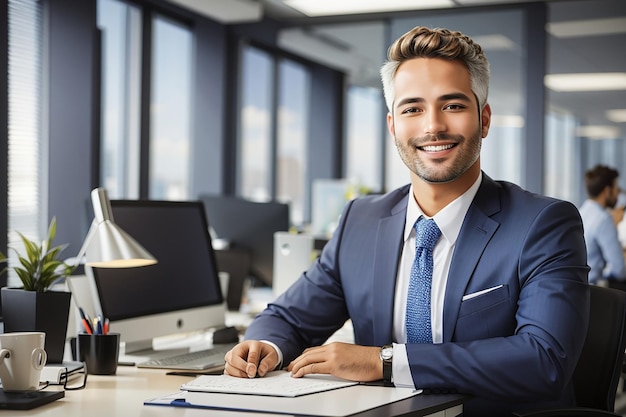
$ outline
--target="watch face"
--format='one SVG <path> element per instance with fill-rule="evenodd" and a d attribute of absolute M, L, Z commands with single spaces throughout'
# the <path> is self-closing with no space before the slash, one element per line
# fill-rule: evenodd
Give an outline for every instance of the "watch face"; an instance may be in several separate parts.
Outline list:
<path fill-rule="evenodd" d="M 388 360 L 392 358 L 393 356 L 393 348 L 391 347 L 386 347 L 381 350 L 381 358 L 384 360 Z"/>

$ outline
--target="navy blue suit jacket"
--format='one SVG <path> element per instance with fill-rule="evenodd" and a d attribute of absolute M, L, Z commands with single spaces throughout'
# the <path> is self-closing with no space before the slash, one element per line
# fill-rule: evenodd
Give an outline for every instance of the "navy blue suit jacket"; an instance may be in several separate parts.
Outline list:
<path fill-rule="evenodd" d="M 511 183 L 494 181 L 483 173 L 483 180 L 463 222 L 451 262 L 445 294 L 443 318 L 443 344 L 407 344 L 407 352 L 413 380 L 417 388 L 451 389 L 475 396 L 465 406 L 464 416 L 507 415 L 508 411 L 575 404 L 570 380 L 585 339 L 589 308 L 588 271 L 582 224 L 577 208 L 570 203 L 530 193 Z M 346 205 L 335 234 L 324 248 L 320 257 L 289 289 L 258 316 L 246 332 L 246 338 L 271 340 L 283 351 L 285 366 L 307 347 L 320 345 L 349 318 L 353 321 L 355 344 L 378 346 L 392 342 L 392 321 L 395 284 L 401 250 L 409 189 L 408 185 L 382 196 L 370 196 L 354 200 Z M 462 296 L 501 285 L 500 289 L 463 301 Z"/>

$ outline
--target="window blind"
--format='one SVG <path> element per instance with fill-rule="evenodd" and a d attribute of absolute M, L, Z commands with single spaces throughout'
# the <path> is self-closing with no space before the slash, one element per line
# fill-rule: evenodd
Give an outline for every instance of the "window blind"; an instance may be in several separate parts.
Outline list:
<path fill-rule="evenodd" d="M 42 6 L 39 0 L 9 0 L 8 7 L 8 165 L 8 247 L 22 250 L 22 244 L 17 231 L 32 239 L 40 240 L 42 232 L 41 221 L 42 216 L 40 200 L 42 167 L 45 162 L 41 155 L 42 145 L 41 137 L 42 115 Z M 22 286 L 16 276 L 11 270 L 8 277 L 8 286 Z M 18 261 L 15 252 L 9 249 L 9 265 L 14 266 Z"/>

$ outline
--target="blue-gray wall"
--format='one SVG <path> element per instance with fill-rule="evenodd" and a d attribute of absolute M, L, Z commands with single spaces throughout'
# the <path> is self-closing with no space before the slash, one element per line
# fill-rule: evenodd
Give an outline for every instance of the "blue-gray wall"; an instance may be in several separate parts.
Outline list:
<path fill-rule="evenodd" d="M 75 256 L 79 250 L 88 223 L 85 206 L 92 188 L 97 185 L 92 175 L 92 159 L 95 154 L 93 147 L 96 130 L 94 125 L 95 103 L 94 97 L 95 83 L 96 9 L 96 1 L 53 0 L 45 2 L 48 31 L 44 38 L 48 45 L 48 68 L 44 65 L 44 74 L 48 74 L 48 99 L 42 108 L 48 113 L 48 124 L 43 126 L 44 138 L 47 129 L 49 138 L 48 195 L 48 217 L 56 216 L 58 224 L 56 242 L 69 242 L 70 246 L 66 250 L 67 256 Z"/>

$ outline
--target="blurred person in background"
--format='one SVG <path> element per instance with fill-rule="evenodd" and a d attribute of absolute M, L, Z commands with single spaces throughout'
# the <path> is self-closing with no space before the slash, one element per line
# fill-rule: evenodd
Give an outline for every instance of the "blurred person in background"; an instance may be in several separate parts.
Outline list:
<path fill-rule="evenodd" d="M 587 250 L 588 264 L 590 268 L 589 277 L 589 282 L 593 284 L 601 284 L 607 280 L 614 280 L 621 281 L 626 279 L 626 275 L 623 246 L 618 237 L 617 225 L 623 220 L 624 214 L 623 208 L 616 208 L 619 191 L 618 182 L 619 172 L 613 168 L 600 164 L 585 172 L 584 178 L 588 199 L 584 201 L 579 210 L 583 222 L 585 239 Z"/>

